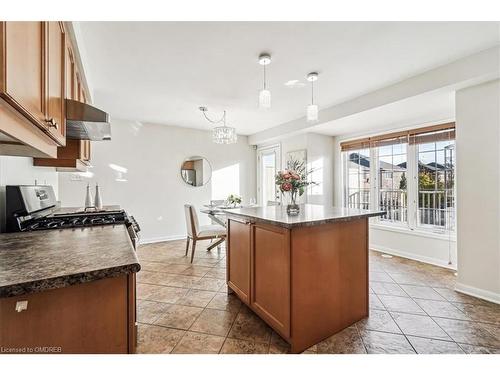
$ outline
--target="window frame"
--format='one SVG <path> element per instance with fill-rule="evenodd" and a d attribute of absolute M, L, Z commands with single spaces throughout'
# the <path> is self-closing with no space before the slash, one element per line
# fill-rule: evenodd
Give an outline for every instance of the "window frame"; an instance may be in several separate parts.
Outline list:
<path fill-rule="evenodd" d="M 343 173 L 342 172 L 343 180 L 342 184 L 343 186 L 343 205 L 345 208 L 349 201 L 349 189 L 350 191 L 349 182 L 349 171 L 348 164 L 350 160 L 348 157 L 349 152 L 357 151 L 360 152 L 363 150 L 368 150 L 369 153 L 370 167 L 369 171 L 370 185 L 369 189 L 360 189 L 359 178 L 360 174 L 359 167 L 358 168 L 357 177 L 358 175 L 358 186 L 357 190 L 361 192 L 362 190 L 364 191 L 368 190 L 369 194 L 368 201 L 368 205 L 367 209 L 372 209 L 372 204 L 373 182 L 372 159 L 372 148 L 364 148 L 357 150 L 350 150 L 343 152 L 341 152 L 341 156 Z"/>
<path fill-rule="evenodd" d="M 420 225 L 418 218 L 419 213 L 418 202 L 419 187 L 418 166 L 418 161 L 419 155 L 418 148 L 418 144 L 407 143 L 406 150 L 406 156 L 407 166 L 406 170 L 407 182 L 407 222 L 385 220 L 378 217 L 370 219 L 379 228 L 384 227 L 393 228 L 396 230 L 408 230 L 416 233 L 425 233 L 435 236 L 440 237 L 444 235 L 451 235 L 456 236 L 456 222 L 451 231 L 446 224 L 443 228 L 431 225 Z M 379 210 L 379 174 L 378 151 L 378 147 L 370 147 L 370 195 L 369 208 L 375 210 Z M 348 179 L 347 156 L 348 152 L 353 150 L 341 151 L 342 170 L 342 203 L 344 207 L 348 207 Z M 454 215 L 456 220 L 457 205 L 456 198 L 456 144 L 455 146 L 454 163 L 455 173 L 454 171 L 455 179 L 453 188 L 455 213 Z"/>

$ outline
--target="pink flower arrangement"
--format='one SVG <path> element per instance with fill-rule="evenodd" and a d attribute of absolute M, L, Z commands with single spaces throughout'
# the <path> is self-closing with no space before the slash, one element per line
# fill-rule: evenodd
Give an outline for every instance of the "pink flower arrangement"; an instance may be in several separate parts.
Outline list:
<path fill-rule="evenodd" d="M 290 194 L 292 204 L 295 204 L 297 196 L 302 196 L 307 186 L 315 183 L 311 181 L 308 181 L 308 175 L 313 171 L 307 171 L 304 162 L 293 160 L 288 161 L 288 169 L 278 172 L 275 177 L 275 181 L 282 194 Z"/>

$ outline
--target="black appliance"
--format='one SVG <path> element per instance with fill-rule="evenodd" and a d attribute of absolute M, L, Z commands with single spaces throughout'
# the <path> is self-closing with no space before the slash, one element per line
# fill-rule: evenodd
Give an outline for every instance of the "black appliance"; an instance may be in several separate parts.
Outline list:
<path fill-rule="evenodd" d="M 109 206 L 99 210 L 89 210 L 74 208 L 62 208 L 58 207 L 54 192 L 52 186 L 28 185 L 18 185 L 14 186 L 6 186 L 6 232 L 16 232 L 57 229 L 85 227 L 103 225 L 122 224 L 126 225 L 135 248 L 138 241 L 138 234 L 140 227 L 132 216 L 128 216 L 126 212 L 117 206 Z"/>

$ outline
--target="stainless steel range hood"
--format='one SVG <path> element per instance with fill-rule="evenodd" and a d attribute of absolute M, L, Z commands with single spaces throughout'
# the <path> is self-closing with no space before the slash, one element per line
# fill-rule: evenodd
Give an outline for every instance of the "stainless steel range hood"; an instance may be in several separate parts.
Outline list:
<path fill-rule="evenodd" d="M 66 99 L 66 137 L 69 139 L 76 139 L 98 141 L 111 140 L 111 129 L 109 119 L 109 115 L 105 112 L 90 105 L 73 100 Z"/>

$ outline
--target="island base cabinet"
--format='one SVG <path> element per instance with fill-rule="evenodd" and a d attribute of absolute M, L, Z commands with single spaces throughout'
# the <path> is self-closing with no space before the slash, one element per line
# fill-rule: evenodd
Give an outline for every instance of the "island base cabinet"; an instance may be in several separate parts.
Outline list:
<path fill-rule="evenodd" d="M 227 257 L 227 278 L 229 287 L 233 290 L 244 303 L 249 304 L 250 300 L 250 255 L 252 243 L 251 233 L 252 227 L 249 223 L 243 221 L 233 220 L 228 220 L 228 237 L 227 241 L 228 247 L 231 249 Z"/>
<path fill-rule="evenodd" d="M 292 255 L 291 267 L 292 271 L 291 287 L 293 303 L 291 305 L 293 341 L 291 341 L 292 351 L 299 352 L 304 350 L 368 316 L 368 219 L 360 219 L 316 226 L 293 228 L 291 237 Z"/>
<path fill-rule="evenodd" d="M 130 274 L 41 292 L 0 299 L 0 349 L 4 353 L 135 353 L 135 341 L 134 274 Z M 16 305 L 20 306 L 23 301 L 27 301 L 26 310 L 16 312 Z"/>
<path fill-rule="evenodd" d="M 291 344 L 291 353 L 299 353 L 329 337 L 358 321 L 368 316 L 368 218 L 359 218 L 316 225 L 294 227 L 290 229 L 274 225 L 258 223 L 247 224 L 229 218 L 228 223 L 228 285 L 244 303 L 267 323 L 285 340 Z"/>
<path fill-rule="evenodd" d="M 276 226 L 257 224 L 253 226 L 253 243 L 251 260 L 251 307 L 272 327 L 284 338 L 289 338 L 290 334 L 290 231 Z"/>

